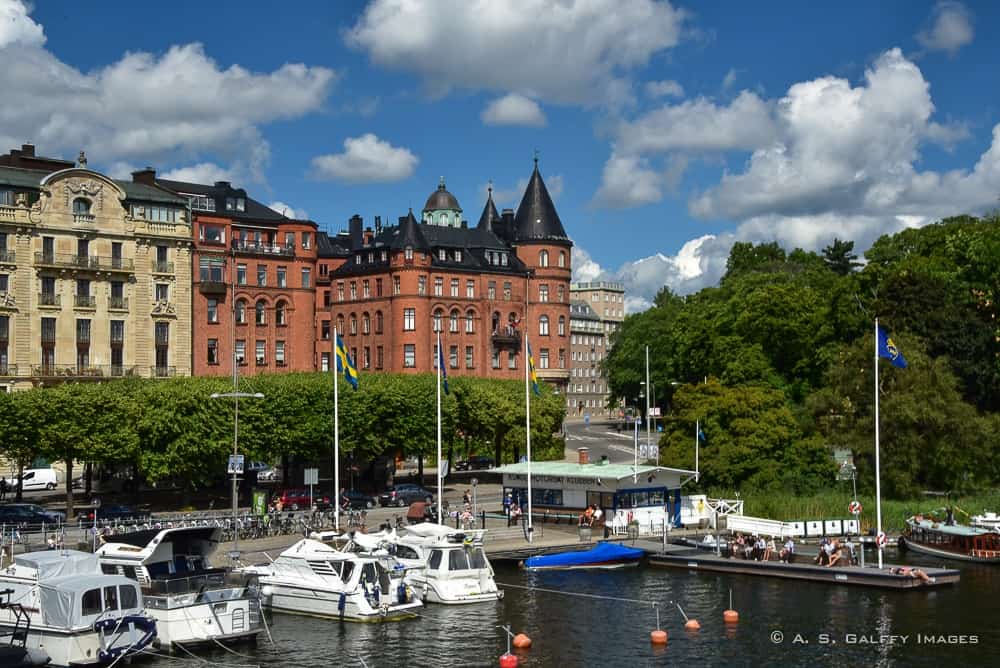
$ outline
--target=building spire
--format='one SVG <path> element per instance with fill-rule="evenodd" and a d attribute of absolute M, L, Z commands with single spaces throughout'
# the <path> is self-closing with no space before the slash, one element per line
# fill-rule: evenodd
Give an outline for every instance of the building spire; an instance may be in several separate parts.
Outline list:
<path fill-rule="evenodd" d="M 536 152 L 534 169 L 516 213 L 514 221 L 514 242 L 539 241 L 553 241 L 565 243 L 569 241 L 549 193 L 538 169 Z"/>

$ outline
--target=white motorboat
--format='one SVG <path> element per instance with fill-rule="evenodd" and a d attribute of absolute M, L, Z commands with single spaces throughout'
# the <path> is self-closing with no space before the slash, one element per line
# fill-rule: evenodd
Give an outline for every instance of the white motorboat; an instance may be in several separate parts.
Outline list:
<path fill-rule="evenodd" d="M 133 655 L 143 651 L 153 642 L 157 633 L 155 620 L 143 611 L 143 598 L 138 583 L 121 576 L 103 574 L 96 555 L 70 550 L 52 550 L 17 555 L 12 564 L 0 571 L 0 634 L 10 636 L 11 645 L 26 649 L 25 662 L 47 658 L 50 665 L 67 666 L 101 665 L 116 662 L 124 655 Z"/>
<path fill-rule="evenodd" d="M 160 645 L 166 647 L 217 641 L 228 642 L 254 639 L 263 629 L 262 615 L 257 589 L 247 586 L 246 578 L 223 568 L 210 568 L 209 558 L 216 550 L 221 538 L 221 527 L 180 527 L 116 535 L 98 549 L 97 554 L 104 572 L 118 574 L 137 581 L 141 585 L 147 610 L 156 619 Z"/>
<path fill-rule="evenodd" d="M 270 564 L 242 568 L 240 572 L 257 576 L 264 605 L 276 611 L 353 621 L 377 622 L 414 618 L 422 603 L 404 583 L 402 571 L 387 567 L 381 558 L 338 549 L 313 539 L 302 539 L 283 552 Z"/>
<path fill-rule="evenodd" d="M 377 550 L 384 549 L 405 569 L 405 582 L 411 586 L 425 602 L 448 604 L 462 604 L 495 601 L 504 596 L 495 583 L 493 570 L 485 553 L 483 543 L 486 530 L 459 530 L 432 523 L 420 523 L 395 530 L 390 530 L 372 534 L 352 534 L 351 538 L 355 544 L 375 555 L 382 554 Z"/>
<path fill-rule="evenodd" d="M 1000 531 L 1000 516 L 996 512 L 988 511 L 984 511 L 983 515 L 976 515 L 971 517 L 971 525 L 975 527 L 987 529 L 993 531 Z"/>

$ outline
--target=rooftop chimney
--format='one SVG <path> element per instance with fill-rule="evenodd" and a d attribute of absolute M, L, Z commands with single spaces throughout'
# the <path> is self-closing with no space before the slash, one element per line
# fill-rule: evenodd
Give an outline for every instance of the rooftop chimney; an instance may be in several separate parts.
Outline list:
<path fill-rule="evenodd" d="M 35 157 L 35 146 L 30 143 L 22 144 L 20 155 L 27 157 Z"/>
<path fill-rule="evenodd" d="M 375 233 L 376 235 L 381 234 L 382 230 L 382 225 L 381 216 L 374 216 L 374 221 Z"/>
<path fill-rule="evenodd" d="M 373 237 L 373 231 L 371 227 L 365 227 L 363 235 L 363 243 L 366 247 L 371 244 Z"/>
<path fill-rule="evenodd" d="M 579 447 L 578 450 L 578 463 L 581 465 L 587 465 L 589 462 L 589 449 L 586 447 Z"/>
<path fill-rule="evenodd" d="M 132 172 L 132 179 L 134 183 L 143 184 L 152 186 L 155 185 L 156 171 L 151 167 L 148 166 L 144 169 Z"/>
<path fill-rule="evenodd" d="M 231 182 L 227 181 L 216 181 L 213 185 L 217 188 L 231 189 Z"/>
<path fill-rule="evenodd" d="M 351 241 L 351 246 L 352 250 L 360 248 L 363 242 L 363 220 L 361 216 L 356 214 L 349 219 L 349 233 Z"/>

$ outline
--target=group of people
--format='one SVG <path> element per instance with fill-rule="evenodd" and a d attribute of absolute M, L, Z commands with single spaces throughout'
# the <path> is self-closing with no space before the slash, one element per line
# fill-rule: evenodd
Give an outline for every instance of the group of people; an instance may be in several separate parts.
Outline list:
<path fill-rule="evenodd" d="M 511 493 L 507 492 L 503 499 L 503 503 L 504 511 L 508 519 L 508 526 L 519 523 L 521 520 L 523 513 L 520 506 Z"/>
<path fill-rule="evenodd" d="M 730 557 L 758 561 L 770 561 L 776 558 L 783 563 L 790 563 L 794 560 L 795 546 L 793 539 L 788 538 L 780 550 L 777 547 L 774 538 L 767 539 L 757 534 L 746 536 L 738 532 L 730 548 Z"/>
<path fill-rule="evenodd" d="M 579 526 L 583 526 L 592 527 L 596 525 L 599 526 L 603 516 L 603 510 L 596 504 L 590 504 L 579 517 Z"/>
<path fill-rule="evenodd" d="M 814 563 L 823 566 L 831 567 L 839 565 L 853 565 L 856 560 L 855 548 L 853 543 L 849 539 L 842 543 L 838 538 L 830 539 L 823 537 L 821 541 L 817 555 L 814 559 Z"/>

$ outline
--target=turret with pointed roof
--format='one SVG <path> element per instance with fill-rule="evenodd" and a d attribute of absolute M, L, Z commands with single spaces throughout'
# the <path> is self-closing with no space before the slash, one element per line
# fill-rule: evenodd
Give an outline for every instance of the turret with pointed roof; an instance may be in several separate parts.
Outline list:
<path fill-rule="evenodd" d="M 488 198 L 478 223 L 477 228 L 497 233 L 494 225 L 501 222 L 501 218 L 495 206 L 492 196 L 492 184 L 488 189 Z"/>
<path fill-rule="evenodd" d="M 400 217 L 398 226 L 394 237 L 390 245 L 391 250 L 402 250 L 408 247 L 418 250 L 426 250 L 428 247 L 423 234 L 411 208 L 406 217 Z"/>
<path fill-rule="evenodd" d="M 572 244 L 567 236 L 539 171 L 536 157 L 533 172 L 514 218 L 514 243 L 543 241 L 560 244 Z"/>

